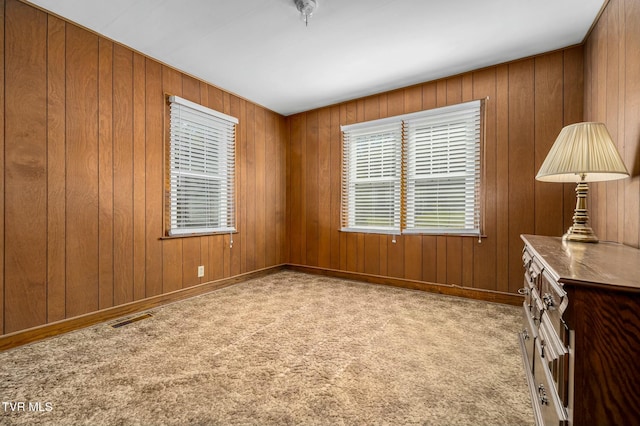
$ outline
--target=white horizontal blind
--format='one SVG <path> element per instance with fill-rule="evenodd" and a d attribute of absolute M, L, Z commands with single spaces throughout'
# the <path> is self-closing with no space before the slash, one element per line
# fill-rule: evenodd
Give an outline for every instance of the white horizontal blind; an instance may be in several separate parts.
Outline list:
<path fill-rule="evenodd" d="M 474 101 L 447 107 L 435 109 L 412 115 L 404 120 L 403 132 L 406 143 L 406 232 L 435 233 L 480 233 L 480 209 L 479 202 L 480 180 L 480 101 Z"/>
<path fill-rule="evenodd" d="M 343 230 L 356 230 L 364 232 L 376 232 L 399 233 L 400 229 L 401 199 L 401 123 L 396 121 L 362 126 L 343 126 L 342 224 Z"/>
<path fill-rule="evenodd" d="M 170 181 L 169 208 L 170 216 L 169 235 L 175 235 L 197 233 L 230 232 L 235 230 L 235 199 L 234 188 L 235 166 L 235 127 L 237 119 L 172 95 L 169 99 L 170 106 L 169 177 Z"/>

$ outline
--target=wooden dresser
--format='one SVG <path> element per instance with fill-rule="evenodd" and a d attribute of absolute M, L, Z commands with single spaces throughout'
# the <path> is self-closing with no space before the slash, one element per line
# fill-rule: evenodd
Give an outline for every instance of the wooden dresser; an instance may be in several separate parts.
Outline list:
<path fill-rule="evenodd" d="M 601 242 L 597 244 L 566 242 L 559 238 L 523 234 L 524 287 L 519 291 L 526 297 L 523 306 L 523 327 L 519 337 L 537 424 L 553 425 L 640 425 L 640 250 L 618 244 Z"/>

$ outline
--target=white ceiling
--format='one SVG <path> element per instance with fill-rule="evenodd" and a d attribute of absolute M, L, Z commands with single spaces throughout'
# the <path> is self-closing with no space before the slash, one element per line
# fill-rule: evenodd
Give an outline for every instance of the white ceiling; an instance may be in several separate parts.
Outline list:
<path fill-rule="evenodd" d="M 580 43 L 588 31 L 606 0 L 320 0 L 318 9 L 306 28 L 291 0 L 29 0 L 34 4 L 97 32 L 171 66 L 282 114 L 286 115 L 456 74 Z"/>

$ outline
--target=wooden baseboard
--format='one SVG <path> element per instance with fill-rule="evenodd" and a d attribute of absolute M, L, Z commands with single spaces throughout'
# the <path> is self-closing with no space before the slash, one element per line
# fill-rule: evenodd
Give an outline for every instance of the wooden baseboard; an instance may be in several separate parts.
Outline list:
<path fill-rule="evenodd" d="M 287 264 L 286 269 L 295 271 L 328 276 L 365 282 L 375 284 L 387 285 L 404 288 L 424 291 L 446 295 L 462 297 L 490 302 L 513 305 L 514 306 L 521 306 L 523 301 L 523 297 L 519 295 L 508 293 L 488 290 L 476 289 L 452 285 L 440 284 L 383 276 L 337 270 L 301 265 Z"/>
<path fill-rule="evenodd" d="M 316 274 L 376 284 L 387 285 L 436 293 L 445 295 L 463 297 L 491 302 L 521 306 L 523 297 L 514 294 L 449 285 L 430 283 L 418 281 L 315 267 L 291 264 L 283 264 L 224 279 L 210 282 L 133 302 L 40 326 L 0 336 L 0 352 L 16 347 L 107 321 L 206 293 L 252 279 L 268 275 L 286 269 L 305 273 Z"/>
<path fill-rule="evenodd" d="M 220 280 L 205 283 L 191 287 L 129 303 L 44 325 L 0 336 L 0 352 L 16 347 L 93 325 L 181 300 L 200 295 L 245 281 L 271 274 L 284 269 L 286 265 L 279 265 Z"/>

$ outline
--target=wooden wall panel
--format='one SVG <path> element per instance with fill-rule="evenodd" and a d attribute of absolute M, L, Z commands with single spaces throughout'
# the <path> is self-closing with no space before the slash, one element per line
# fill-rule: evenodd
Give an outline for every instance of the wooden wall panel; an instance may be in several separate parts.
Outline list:
<path fill-rule="evenodd" d="M 606 186 L 606 191 L 605 214 L 598 215 L 603 219 L 600 223 L 604 225 L 601 229 L 599 236 L 605 240 L 618 240 L 618 234 L 619 212 L 623 212 L 618 203 L 619 197 L 618 188 L 622 186 L 620 181 L 612 181 L 599 186 Z M 606 87 L 616 87 L 619 85 L 620 47 L 617 37 L 606 37 L 604 42 L 606 46 L 604 50 L 606 55 Z M 606 122 L 615 124 L 609 129 L 609 131 L 614 141 L 619 139 L 618 131 L 619 103 L 619 97 L 617 91 L 607 89 L 604 95 L 605 99 Z M 605 20 L 606 26 L 608 27 L 607 34 L 611 32 L 615 33 L 619 32 L 620 18 L 619 13 L 620 3 L 613 3 L 610 8 L 604 11 L 604 15 L 601 19 Z M 595 205 L 602 205 L 602 202 Z"/>
<path fill-rule="evenodd" d="M 182 239 L 176 239 L 178 238 L 164 241 L 163 246 L 163 258 L 162 262 L 163 272 L 163 294 L 181 289 L 182 287 L 183 273 L 182 275 L 183 266 L 182 261 L 183 243 Z"/>
<path fill-rule="evenodd" d="M 182 242 L 182 254 L 181 258 L 182 270 L 182 288 L 190 287 L 199 284 L 200 281 L 198 277 L 197 269 L 200 264 L 201 254 L 201 239 L 205 237 L 193 237 L 189 238 L 184 238 Z"/>
<path fill-rule="evenodd" d="M 640 82 L 637 77 L 640 73 L 640 6 L 636 0 L 610 0 L 586 42 L 584 52 L 584 120 L 589 121 L 600 121 L 606 124 L 632 177 L 617 182 L 590 184 L 590 216 L 593 228 L 600 239 L 612 240 L 635 247 L 640 247 L 640 127 L 638 123 L 640 115 Z"/>
<path fill-rule="evenodd" d="M 224 253 L 225 268 L 224 277 L 239 275 L 242 271 L 242 258 L 243 235 L 246 235 L 241 218 L 243 217 L 248 196 L 246 189 L 243 185 L 243 171 L 245 167 L 244 158 L 246 158 L 242 142 L 242 134 L 237 134 L 236 139 L 236 225 L 239 234 L 233 235 L 225 236 Z M 223 98 L 224 112 L 238 118 L 241 125 L 245 119 L 240 107 L 240 99 L 234 96 L 223 94 Z M 239 133 L 243 126 L 239 125 L 236 129 Z"/>
<path fill-rule="evenodd" d="M 0 0 L 0 81 L 3 82 L 0 86 L 0 98 L 5 99 L 5 5 L 5 0 Z M 0 333 L 4 332 L 5 318 L 4 300 L 5 302 L 5 263 L 3 259 L 0 263 Z M 0 101 L 0 164 L 5 165 L 5 103 Z M 0 253 L 5 254 L 5 232 L 4 195 L 0 197 Z M 5 194 L 5 184 L 4 173 L 0 173 L 0 194 Z"/>
<path fill-rule="evenodd" d="M 401 278 L 404 277 L 404 236 L 397 236 L 383 235 L 379 238 L 382 240 L 386 240 L 387 264 L 387 275 L 393 277 Z"/>
<path fill-rule="evenodd" d="M 619 93 L 619 97 L 624 97 L 624 102 L 621 106 L 620 114 L 624 110 L 624 127 L 622 131 L 624 136 L 621 146 L 623 158 L 633 178 L 624 182 L 623 200 L 624 204 L 623 228 L 621 242 L 636 247 L 640 247 L 640 125 L 638 125 L 638 117 L 640 117 L 640 82 L 637 77 L 640 72 L 640 25 L 640 3 L 630 0 L 625 0 L 624 5 L 624 29 L 620 38 L 624 38 L 623 44 L 624 54 L 624 90 Z M 600 204 L 605 200 L 599 200 Z"/>
<path fill-rule="evenodd" d="M 289 262 L 289 240 L 288 221 L 286 221 L 288 192 L 287 191 L 287 180 L 288 158 L 287 154 L 289 147 L 289 135 L 287 131 L 287 124 L 284 117 L 278 115 L 276 119 L 276 131 L 275 138 L 277 158 L 276 165 L 274 172 L 278 179 L 276 187 L 277 200 L 275 221 L 276 235 L 277 240 L 276 243 L 276 262 L 279 264 Z"/>
<path fill-rule="evenodd" d="M 509 70 L 509 169 L 508 177 L 509 185 L 509 281 L 509 291 L 514 292 L 521 286 L 520 279 L 522 274 L 521 255 L 521 233 L 535 233 L 534 217 L 535 209 L 534 191 L 535 179 L 535 143 L 534 139 L 535 117 L 534 113 L 535 99 L 534 59 L 529 59 L 509 64 Z"/>
<path fill-rule="evenodd" d="M 594 48 L 592 56 L 591 54 L 592 76 L 592 108 L 597 117 L 606 117 L 606 102 L 607 52 L 606 44 L 607 28 L 606 26 L 595 26 L 590 36 Z M 606 211 L 607 207 L 605 203 L 590 203 L 590 218 L 592 227 L 597 230 L 601 230 L 602 233 L 606 233 Z M 599 195 L 606 197 L 605 184 L 591 184 L 589 187 L 590 196 L 594 199 L 598 199 Z M 606 8 L 603 12 L 601 18 L 606 21 L 610 9 Z"/>
<path fill-rule="evenodd" d="M 302 164 L 304 172 L 304 180 L 303 189 L 306 215 L 302 217 L 304 222 L 303 230 L 306 242 L 306 248 L 303 258 L 306 265 L 317 266 L 318 262 L 319 208 L 319 193 L 321 189 L 319 185 L 319 177 L 318 173 L 319 167 L 318 132 L 318 111 L 313 111 L 306 115 L 305 144 L 305 148 L 306 162 Z"/>
<path fill-rule="evenodd" d="M 346 270 L 350 272 L 357 272 L 357 261 L 358 257 L 357 246 L 357 235 L 353 233 L 346 233 L 346 249 L 345 253 L 346 263 Z"/>
<path fill-rule="evenodd" d="M 446 238 L 446 252 L 443 254 L 446 260 L 447 277 L 446 282 L 447 284 L 460 286 L 462 283 L 462 270 L 463 266 L 462 261 L 462 237 L 453 237 L 451 236 Z"/>
<path fill-rule="evenodd" d="M 47 44 L 47 15 L 13 0 L 6 3 L 5 38 L 5 96 L 4 197 L 4 291 L 5 332 L 9 332 L 44 324 L 47 317 L 46 259 L 47 247 L 46 221 L 47 180 L 47 68 L 46 64 Z"/>
<path fill-rule="evenodd" d="M 359 233 L 356 236 L 356 253 L 357 253 L 355 261 L 355 272 L 364 272 L 365 268 L 365 256 L 363 255 L 365 252 L 365 234 Z"/>
<path fill-rule="evenodd" d="M 224 278 L 288 261 L 287 199 L 288 125 L 285 118 L 139 54 L 126 47 L 16 0 L 0 0 L 0 82 L 2 121 L 0 125 L 0 195 L 0 291 L 0 332 L 9 333 Z M 237 204 L 238 232 L 233 234 L 176 238 L 165 238 L 164 210 L 166 119 L 165 94 L 180 95 L 240 119 L 237 140 Z M 198 265 L 205 265 L 205 278 L 196 277 Z"/>
<path fill-rule="evenodd" d="M 225 274 L 224 269 L 224 235 L 217 235 L 209 238 L 208 241 L 209 245 L 208 249 L 209 261 L 209 280 L 216 280 L 224 278 Z"/>
<path fill-rule="evenodd" d="M 330 255 L 331 269 L 340 269 L 341 261 L 341 239 L 342 235 L 339 231 L 340 227 L 341 201 L 341 181 L 342 159 L 340 123 L 340 106 L 334 106 L 330 108 L 329 137 L 329 146 L 328 151 L 330 158 L 331 179 L 330 185 L 324 188 L 330 193 L 331 206 L 330 215 L 331 237 Z M 328 124 L 324 123 L 321 127 L 321 130 Z M 325 147 L 321 152 L 327 152 Z M 321 135 L 326 136 L 326 133 L 322 132 Z"/>
<path fill-rule="evenodd" d="M 266 265 L 266 231 L 265 227 L 266 213 L 266 166 L 265 161 L 266 157 L 265 140 L 266 116 L 264 108 L 256 107 L 255 112 L 255 174 L 254 178 L 255 186 L 254 190 L 256 207 L 255 210 L 255 263 L 252 269 L 263 269 Z"/>
<path fill-rule="evenodd" d="M 132 163 L 133 187 L 133 300 L 144 299 L 146 294 L 146 234 L 145 230 L 146 190 L 145 180 L 146 144 L 145 136 L 146 130 L 146 94 L 145 90 L 146 68 L 145 57 L 135 52 L 133 58 L 133 155 Z"/>
<path fill-rule="evenodd" d="M 99 79 L 98 83 L 99 101 L 99 222 L 99 308 L 103 309 L 113 306 L 114 265 L 113 202 L 114 191 L 113 168 L 113 63 L 113 42 L 103 38 L 99 38 Z"/>
<path fill-rule="evenodd" d="M 496 96 L 495 100 L 496 110 L 496 170 L 497 180 L 496 184 L 497 194 L 496 204 L 497 203 L 496 219 L 497 225 L 496 234 L 496 260 L 497 264 L 496 277 L 496 291 L 509 292 L 509 242 L 509 179 L 504 178 L 508 176 L 510 160 L 509 143 L 510 139 L 509 126 L 509 104 L 508 100 L 509 86 L 509 65 L 501 65 L 496 68 Z"/>
<path fill-rule="evenodd" d="M 241 103 L 244 107 L 246 112 L 244 116 L 245 129 L 244 136 L 244 154 L 246 159 L 245 168 L 245 188 L 247 195 L 246 203 L 244 208 L 245 216 L 244 227 L 246 238 L 243 237 L 244 265 L 242 272 L 246 272 L 255 269 L 256 265 L 256 182 L 256 167 L 255 126 L 250 126 L 247 124 L 255 122 L 255 114 L 256 106 L 247 102 L 242 99 Z"/>
<path fill-rule="evenodd" d="M 99 41 L 96 35 L 72 25 L 66 25 L 66 203 L 66 316 L 70 317 L 99 310 L 99 282 L 98 278 L 99 234 L 98 218 L 99 192 L 98 174 L 99 170 L 98 126 L 98 65 Z"/>
<path fill-rule="evenodd" d="M 422 276 L 422 236 L 414 235 L 407 235 L 402 238 L 404 242 L 404 251 L 405 255 L 404 260 L 404 278 L 415 280 L 420 280 Z"/>
<path fill-rule="evenodd" d="M 368 274 L 379 275 L 380 273 L 380 239 L 386 236 L 375 234 L 364 234 L 364 254 L 362 257 L 364 262 L 363 271 Z"/>
<path fill-rule="evenodd" d="M 566 120 L 573 120 L 582 108 L 582 72 L 580 68 L 582 49 L 578 47 L 440 80 L 351 101 L 331 107 L 331 120 L 324 118 L 324 108 L 287 117 L 290 133 L 289 215 L 290 219 L 291 262 L 340 270 L 496 291 L 515 293 L 521 284 L 521 233 L 541 232 L 561 236 L 566 213 L 564 185 L 537 186 L 534 179 L 538 167 Z M 340 232 L 340 193 L 341 125 L 381 118 L 487 97 L 483 167 L 484 235 L 480 243 L 476 237 L 416 235 L 396 236 Z M 315 221 L 329 213 L 333 241 L 327 246 L 317 234 Z M 333 204 L 329 211 L 315 199 L 326 188 L 331 192 L 327 195 Z M 317 173 L 331 163 L 331 185 Z M 321 265 L 315 259 L 330 258 L 330 266 Z"/>
<path fill-rule="evenodd" d="M 430 283 L 437 283 L 437 236 L 426 235 L 422 237 L 422 257 L 421 261 L 422 265 L 422 281 Z"/>
<path fill-rule="evenodd" d="M 289 232 L 290 248 L 289 259 L 292 264 L 302 264 L 301 257 L 302 245 L 301 234 L 302 236 L 301 203 L 302 196 L 301 179 L 302 170 L 300 166 L 303 160 L 302 153 L 302 144 L 301 139 L 304 132 L 303 127 L 306 123 L 302 122 L 302 116 L 296 116 L 290 122 L 291 140 L 296 142 L 291 144 L 288 156 L 289 157 L 288 166 L 288 194 L 287 203 L 289 222 Z"/>
<path fill-rule="evenodd" d="M 133 215 L 133 113 L 134 109 L 133 100 L 133 51 L 115 43 L 113 57 L 114 78 L 113 93 L 114 102 L 113 111 L 113 162 L 114 184 L 113 226 L 114 238 L 114 305 L 130 302 L 134 300 L 134 280 L 133 269 L 134 241 L 133 234 L 134 230 Z"/>
<path fill-rule="evenodd" d="M 66 213 L 65 196 L 65 173 L 66 169 L 65 148 L 65 75 L 66 71 L 65 62 L 65 22 L 53 16 L 48 16 L 47 65 L 47 180 L 48 184 L 47 215 L 47 322 L 59 321 L 65 318 L 65 220 Z"/>
<path fill-rule="evenodd" d="M 275 225 L 278 212 L 278 190 L 281 180 L 278 174 L 274 171 L 278 169 L 278 158 L 279 152 L 278 145 L 276 141 L 277 123 L 277 117 L 275 113 L 269 111 L 265 111 L 264 150 L 265 177 L 264 182 L 264 206 L 266 207 L 264 215 L 265 239 L 264 245 L 265 249 L 264 258 L 265 266 L 272 266 L 280 263 L 278 260 L 279 255 L 278 240 L 277 235 L 279 231 Z"/>
<path fill-rule="evenodd" d="M 435 255 L 436 269 L 436 283 L 440 283 L 445 284 L 448 282 L 447 271 L 447 243 L 448 239 L 446 236 L 442 236 L 438 235 L 440 236 L 436 236 L 436 251 Z"/>
<path fill-rule="evenodd" d="M 534 173 L 538 171 L 563 126 L 563 56 L 562 51 L 535 58 L 535 107 L 534 120 L 535 144 Z M 563 233 L 563 223 L 556 218 L 562 218 L 563 210 L 563 184 L 534 181 L 535 211 L 534 221 L 535 233 L 543 235 L 558 235 Z"/>
<path fill-rule="evenodd" d="M 164 96 L 162 88 L 162 66 L 154 61 L 146 58 L 145 97 L 146 106 L 145 111 L 145 152 L 146 158 L 145 167 L 145 293 L 147 297 L 158 295 L 162 293 L 163 274 L 162 262 L 163 256 L 163 243 L 158 237 L 164 233 L 163 220 L 163 196 L 164 174 L 163 160 L 164 156 L 164 147 L 163 140 L 164 134 L 162 125 L 164 118 Z"/>
<path fill-rule="evenodd" d="M 318 250 L 317 265 L 324 268 L 331 268 L 331 245 L 332 229 L 331 225 L 332 199 L 331 185 L 335 174 L 339 174 L 341 167 L 334 169 L 331 166 L 332 157 L 331 148 L 331 110 L 327 108 L 319 110 L 318 119 L 317 149 L 318 155 L 318 168 L 317 172 L 318 190 L 318 214 L 317 218 L 318 234 Z M 319 155 L 319 153 L 327 153 L 327 155 Z"/>

